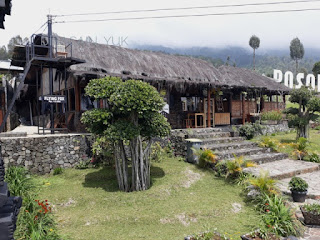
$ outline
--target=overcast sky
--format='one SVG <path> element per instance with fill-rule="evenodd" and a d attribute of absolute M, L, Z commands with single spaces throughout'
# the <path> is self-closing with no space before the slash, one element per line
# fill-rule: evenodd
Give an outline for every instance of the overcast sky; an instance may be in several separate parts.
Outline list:
<path fill-rule="evenodd" d="M 276 13 L 226 16 L 216 16 L 158 19 L 80 23 L 53 24 L 53 31 L 61 36 L 83 38 L 89 36 L 101 43 L 106 43 L 106 39 L 114 37 L 116 43 L 119 37 L 127 38 L 126 42 L 130 44 L 153 44 L 178 47 L 199 46 L 219 47 L 233 45 L 247 47 L 249 38 L 254 34 L 261 38 L 261 48 L 273 48 L 288 47 L 291 40 L 298 36 L 306 48 L 313 47 L 320 48 L 320 33 L 318 26 L 320 18 L 320 11 L 308 11 L 306 12 Z M 54 15 L 64 14 L 131 10 L 185 7 L 222 5 L 229 4 L 238 4 L 262 2 L 282 2 L 287 0 L 219 0 L 164 0 L 160 1 L 142 0 L 119 0 L 111 1 L 93 0 L 89 1 L 69 0 L 12 0 L 12 16 L 6 16 L 5 30 L 0 30 L 0 45 L 6 45 L 11 37 L 19 34 L 24 37 L 28 37 L 36 31 L 46 20 L 46 16 L 49 12 Z M 68 17 L 56 18 L 56 21 L 88 19 L 98 19 L 132 17 L 211 13 L 255 11 L 291 9 L 316 8 L 320 9 L 320 1 L 309 3 L 301 3 L 267 6 L 254 6 L 184 10 L 165 12 L 139 13 Z"/>

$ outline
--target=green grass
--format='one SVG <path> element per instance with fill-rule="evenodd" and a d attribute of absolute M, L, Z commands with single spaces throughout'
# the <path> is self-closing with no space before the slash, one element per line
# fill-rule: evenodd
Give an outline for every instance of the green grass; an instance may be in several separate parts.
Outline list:
<path fill-rule="evenodd" d="M 121 239 L 148 239 L 167 240 L 182 239 L 188 235 L 216 228 L 219 232 L 235 239 L 240 239 L 240 235 L 251 231 L 256 227 L 259 220 L 258 212 L 244 202 L 241 187 L 229 184 L 223 179 L 216 178 L 211 171 L 202 170 L 193 165 L 184 162 L 176 158 L 162 160 L 162 162 L 153 164 L 151 171 L 153 185 L 148 191 L 125 193 L 118 191 L 114 169 L 110 168 L 88 169 L 83 170 L 67 169 L 62 174 L 53 176 L 51 175 L 35 177 L 35 181 L 40 184 L 40 195 L 42 199 L 48 199 L 55 207 L 55 215 L 57 219 L 59 231 L 69 239 L 99 240 L 104 239 L 116 240 Z M 232 203 L 239 203 L 243 206 L 239 213 L 233 213 Z M 185 187 L 189 181 L 201 177 L 198 181 L 193 182 L 190 187 Z M 187 170 L 193 173 L 188 175 Z"/>

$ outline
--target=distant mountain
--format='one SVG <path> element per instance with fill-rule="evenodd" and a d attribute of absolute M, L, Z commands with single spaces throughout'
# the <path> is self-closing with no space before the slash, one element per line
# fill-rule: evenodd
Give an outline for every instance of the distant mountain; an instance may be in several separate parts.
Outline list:
<path fill-rule="evenodd" d="M 199 47 L 181 48 L 173 48 L 156 45 L 136 45 L 131 48 L 143 50 L 157 51 L 172 54 L 185 55 L 198 57 L 211 62 L 216 66 L 222 65 L 228 63 L 230 65 L 247 68 L 252 68 L 252 52 L 250 48 L 245 48 L 233 46 L 229 47 L 221 48 Z M 279 69 L 284 72 L 288 70 L 295 72 L 295 65 L 290 56 L 289 48 L 287 49 L 258 49 L 256 57 L 256 70 L 262 74 L 268 75 L 273 73 L 273 69 Z M 312 69 L 315 62 L 320 61 L 320 49 L 306 48 L 304 58 L 299 63 L 299 68 L 305 68 L 307 72 L 311 72 Z M 227 60 L 229 56 L 229 62 Z"/>

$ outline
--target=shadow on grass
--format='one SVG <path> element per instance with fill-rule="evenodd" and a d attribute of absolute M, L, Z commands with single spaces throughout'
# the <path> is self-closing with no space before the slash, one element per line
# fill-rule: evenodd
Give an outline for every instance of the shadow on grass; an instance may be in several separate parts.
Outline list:
<path fill-rule="evenodd" d="M 119 191 L 116 174 L 115 169 L 111 167 L 104 167 L 94 172 L 90 173 L 89 173 L 85 176 L 85 180 L 83 184 L 84 187 L 91 188 L 101 188 L 108 192 L 115 192 Z M 152 165 L 150 170 L 151 174 L 151 182 L 154 182 L 157 178 L 161 178 L 165 176 L 165 173 L 162 168 L 153 166 Z"/>

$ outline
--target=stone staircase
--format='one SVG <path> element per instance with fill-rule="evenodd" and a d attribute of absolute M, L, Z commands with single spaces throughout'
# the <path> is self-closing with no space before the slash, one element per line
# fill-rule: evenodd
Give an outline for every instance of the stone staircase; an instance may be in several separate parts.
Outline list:
<path fill-rule="evenodd" d="M 255 143 L 248 141 L 241 137 L 231 137 L 230 131 L 226 128 L 215 128 L 204 131 L 196 130 L 187 136 L 190 138 L 194 138 L 201 139 L 203 142 L 202 148 L 212 149 L 220 160 L 233 160 L 235 155 L 238 157 L 242 155 L 248 160 L 255 162 L 258 166 L 254 168 L 247 168 L 245 171 L 254 175 L 258 176 L 261 171 L 268 171 L 272 178 L 279 180 L 279 186 L 282 191 L 286 193 L 288 192 L 288 183 L 293 176 L 298 176 L 306 180 L 309 185 L 309 190 L 308 197 L 316 199 L 320 199 L 320 164 L 296 160 L 289 159 L 287 154 L 274 152 L 268 148 L 261 148 Z"/>

